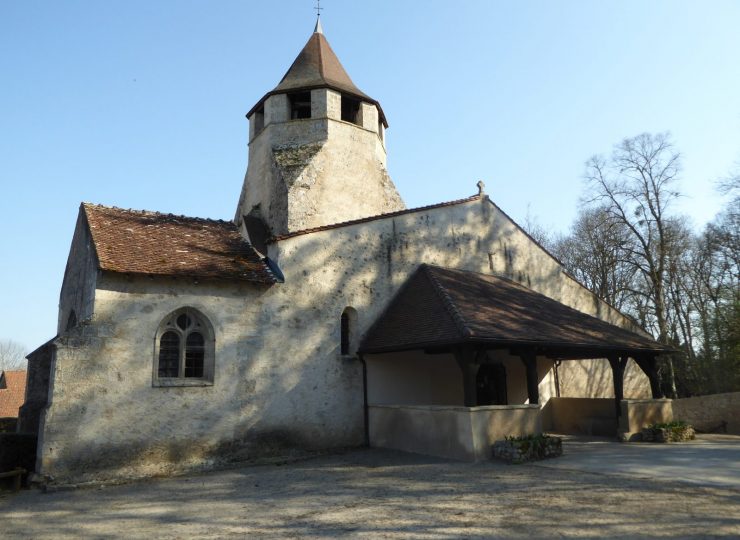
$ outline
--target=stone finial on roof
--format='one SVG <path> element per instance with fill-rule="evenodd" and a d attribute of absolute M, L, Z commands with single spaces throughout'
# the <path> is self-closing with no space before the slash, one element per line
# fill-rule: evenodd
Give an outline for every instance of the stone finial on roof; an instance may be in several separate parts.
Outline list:
<path fill-rule="evenodd" d="M 481 196 L 485 194 L 485 183 L 481 180 L 479 180 L 476 185 L 477 185 L 478 189 L 478 195 Z"/>

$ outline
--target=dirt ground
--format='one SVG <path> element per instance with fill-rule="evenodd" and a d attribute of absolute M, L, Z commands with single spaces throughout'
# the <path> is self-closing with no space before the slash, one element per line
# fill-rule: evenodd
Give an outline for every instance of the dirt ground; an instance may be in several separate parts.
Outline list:
<path fill-rule="evenodd" d="M 330 537 L 440 539 L 444 538 L 645 537 L 740 537 L 740 490 L 730 489 L 547 468 L 529 464 L 516 466 L 490 462 L 469 464 L 382 450 L 358 450 L 347 453 L 320 457 L 290 464 L 254 466 L 135 484 L 44 493 L 26 490 L 17 494 L 0 492 L 0 537 L 7 538 L 321 538 Z"/>

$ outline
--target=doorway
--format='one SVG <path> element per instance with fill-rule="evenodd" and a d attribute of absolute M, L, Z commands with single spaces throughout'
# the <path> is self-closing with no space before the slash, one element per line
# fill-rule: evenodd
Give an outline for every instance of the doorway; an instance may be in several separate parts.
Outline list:
<path fill-rule="evenodd" d="M 491 364 L 482 364 L 479 369 L 476 378 L 476 387 L 477 391 L 476 400 L 477 405 L 508 405 L 507 397 L 506 370 L 504 365 L 500 363 L 493 363 Z"/>

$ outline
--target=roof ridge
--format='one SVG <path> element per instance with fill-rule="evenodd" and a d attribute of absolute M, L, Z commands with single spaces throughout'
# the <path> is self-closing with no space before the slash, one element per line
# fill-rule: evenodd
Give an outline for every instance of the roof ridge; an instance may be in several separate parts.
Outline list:
<path fill-rule="evenodd" d="M 436 293 L 441 300 L 446 310 L 453 320 L 464 338 L 472 337 L 474 334 L 458 309 L 455 305 L 447 291 L 434 275 L 432 269 L 438 267 L 424 263 L 420 267 L 422 271 L 426 274 L 433 286 Z"/>
<path fill-rule="evenodd" d="M 119 211 L 132 214 L 147 215 L 174 218 L 179 218 L 196 221 L 231 225 L 235 226 L 232 220 L 227 220 L 189 216 L 182 214 L 167 213 L 150 210 L 140 210 L 128 208 L 128 209 L 115 206 L 111 206 L 87 202 L 83 201 L 81 204 L 86 208 L 94 208 Z"/>
<path fill-rule="evenodd" d="M 300 230 L 280 235 L 275 235 L 267 240 L 268 243 L 272 243 L 297 236 L 339 228 L 376 220 L 428 210 L 461 204 L 481 199 L 482 195 L 476 194 L 471 197 L 438 203 L 429 205 L 369 216 L 362 218 L 315 227 Z"/>
<path fill-rule="evenodd" d="M 323 34 L 314 34 L 317 35 L 318 47 L 317 46 L 318 52 L 318 63 L 319 73 L 322 78 L 326 81 L 326 74 L 323 56 L 322 38 Z"/>

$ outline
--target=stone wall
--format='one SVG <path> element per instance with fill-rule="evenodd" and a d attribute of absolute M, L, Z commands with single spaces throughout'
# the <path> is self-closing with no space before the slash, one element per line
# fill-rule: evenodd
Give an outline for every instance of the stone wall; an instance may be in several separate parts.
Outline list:
<path fill-rule="evenodd" d="M 347 306 L 357 310 L 357 335 L 362 336 L 413 271 L 423 262 L 506 276 L 577 309 L 627 327 L 632 323 L 571 279 L 547 253 L 537 246 L 487 198 L 289 238 L 269 246 L 269 255 L 285 273 L 285 283 L 268 286 L 101 274 L 94 298 L 95 308 L 92 319 L 59 338 L 51 372 L 52 398 L 41 421 L 40 471 L 62 483 L 166 474 L 185 468 L 210 467 L 223 461 L 305 449 L 360 445 L 364 441 L 362 371 L 359 360 L 340 354 L 340 316 Z M 154 387 L 154 336 L 162 319 L 174 310 L 188 306 L 197 309 L 210 320 L 216 333 L 215 373 L 213 385 L 198 387 Z M 541 386 L 552 392 L 551 369 L 541 362 Z"/>
<path fill-rule="evenodd" d="M 268 287 L 119 277 L 105 273 L 97 292 L 95 318 L 59 338 L 52 371 L 53 399 L 45 412 L 40 449 L 40 472 L 61 484 L 167 474 L 182 470 L 213 466 L 232 459 L 246 459 L 301 450 L 363 444 L 362 376 L 359 361 L 339 359 L 334 343 L 326 336 L 334 331 L 325 324 L 310 325 L 311 313 L 292 312 L 289 298 Z M 184 305 L 197 309 L 213 323 L 216 336 L 214 385 L 195 387 L 162 387 L 153 385 L 154 336 L 163 317 Z"/>
<path fill-rule="evenodd" d="M 591 360 L 571 360 L 563 361 L 558 369 L 561 397 L 572 397 L 577 398 L 588 397 L 593 398 L 614 397 L 613 374 L 607 359 L 593 359 Z M 623 387 L 623 396 L 627 399 L 648 399 L 652 397 L 648 377 L 634 361 L 630 358 L 625 369 Z"/>
<path fill-rule="evenodd" d="M 38 435 L 41 415 L 48 402 L 51 366 L 55 349 L 54 340 L 50 340 L 27 356 L 28 361 L 25 400 L 19 411 L 18 426 L 18 431 L 22 433 L 30 433 Z"/>
<path fill-rule="evenodd" d="M 466 461 L 477 461 L 491 459 L 493 442 L 508 436 L 524 436 L 541 432 L 539 407 L 535 405 L 489 406 L 475 407 L 400 405 L 378 405 L 369 407 L 370 446 L 374 447 L 389 448 L 411 452 Z"/>
<path fill-rule="evenodd" d="M 82 207 L 79 213 L 67 262 L 60 295 L 57 334 L 60 334 L 66 330 L 72 316 L 75 321 L 81 321 L 89 318 L 93 315 L 97 275 L 97 263 L 91 238 Z"/>
<path fill-rule="evenodd" d="M 375 110 L 374 118 L 367 118 L 367 126 L 341 121 L 340 95 L 326 88 L 312 90 L 312 119 L 287 120 L 287 102 L 284 95 L 269 96 L 265 105 L 267 125 L 250 140 L 248 166 L 235 218 L 238 225 L 243 215 L 256 214 L 263 218 L 273 234 L 278 235 L 293 231 L 371 216 L 403 209 L 404 205 L 386 169 L 386 153 L 382 134 L 378 133 L 377 111 L 374 106 L 361 108 L 364 113 Z"/>
<path fill-rule="evenodd" d="M 674 419 L 672 403 L 670 399 L 647 399 L 643 400 L 623 400 L 621 403 L 621 415 L 619 421 L 619 432 L 628 434 L 640 432 L 643 428 L 652 424 L 669 422 Z"/>
<path fill-rule="evenodd" d="M 545 405 L 543 412 L 543 426 L 546 431 L 552 431 L 556 433 L 571 434 L 581 434 L 601 436 L 615 436 L 617 429 L 616 410 L 614 398 L 591 398 L 553 397 Z"/>
<path fill-rule="evenodd" d="M 673 417 L 677 420 L 682 420 L 690 424 L 698 431 L 713 432 L 720 431 L 723 427 L 727 433 L 740 435 L 740 392 L 736 392 L 677 399 L 672 401 Z"/>

